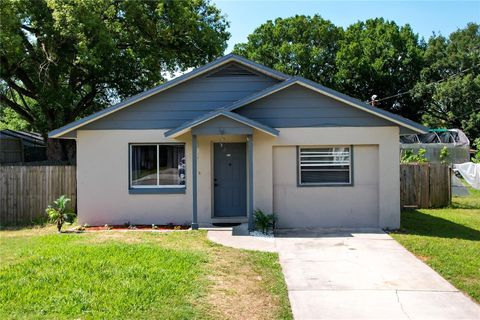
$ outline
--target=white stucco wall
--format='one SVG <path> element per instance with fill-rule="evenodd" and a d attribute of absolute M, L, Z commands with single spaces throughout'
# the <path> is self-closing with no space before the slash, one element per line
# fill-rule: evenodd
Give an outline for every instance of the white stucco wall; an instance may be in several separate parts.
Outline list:
<path fill-rule="evenodd" d="M 141 143 L 172 142 L 172 140 L 164 138 L 163 130 L 86 130 L 77 132 L 77 172 L 78 218 L 80 223 L 87 223 L 91 225 L 116 224 L 122 224 L 128 221 L 135 224 L 162 224 L 173 223 L 178 224 L 191 223 L 192 212 L 191 189 L 191 149 L 190 140 L 186 141 L 186 154 L 189 173 L 187 174 L 186 189 L 186 194 L 128 194 L 128 143 Z"/>
<path fill-rule="evenodd" d="M 86 130 L 77 132 L 78 215 L 80 223 L 88 223 L 92 225 L 111 224 L 122 224 L 128 221 L 138 224 L 190 223 L 192 216 L 191 163 L 191 138 L 188 133 L 176 139 L 164 139 L 164 130 Z M 258 131 L 254 131 L 254 207 L 269 212 L 279 209 L 278 196 L 274 197 L 274 182 L 283 184 L 293 183 L 289 198 L 296 187 L 296 176 L 293 180 L 284 175 L 276 175 L 274 180 L 274 169 L 289 174 L 296 173 L 295 145 L 355 145 L 355 188 L 360 188 L 357 182 L 369 185 L 368 197 L 360 198 L 357 193 L 349 194 L 343 186 L 328 190 L 324 187 L 296 190 L 299 200 L 289 201 L 289 205 L 295 204 L 295 208 L 305 208 L 305 212 L 310 211 L 308 198 L 322 198 L 328 207 L 346 199 L 356 199 L 355 204 L 364 211 L 359 212 L 362 227 L 366 220 L 371 221 L 373 215 L 378 213 L 378 227 L 398 228 L 400 219 L 398 127 L 350 128 L 280 128 L 280 136 L 275 138 Z M 128 143 L 185 142 L 187 163 L 186 194 L 128 194 Z M 200 225 L 222 220 L 212 220 L 212 197 L 213 142 L 237 142 L 246 141 L 245 136 L 198 136 L 198 218 Z M 282 218 L 281 226 L 288 226 L 289 221 L 294 224 L 295 218 Z M 346 215 L 339 220 L 339 225 L 348 220 Z M 376 173 L 378 184 L 372 183 Z M 335 220 L 330 220 L 331 226 L 336 225 Z M 293 163 L 289 150 L 293 150 Z M 376 188 L 376 197 L 372 189 Z M 373 154 L 378 154 L 375 161 Z"/>
<path fill-rule="evenodd" d="M 378 146 L 356 145 L 353 149 L 352 167 L 353 171 L 353 186 L 315 186 L 301 187 L 297 186 L 297 150 L 295 146 L 281 147 L 274 147 L 273 151 L 274 173 L 273 181 L 274 187 L 274 211 L 279 217 L 278 226 L 282 228 L 303 227 L 377 227 L 379 223 L 378 182 Z"/>

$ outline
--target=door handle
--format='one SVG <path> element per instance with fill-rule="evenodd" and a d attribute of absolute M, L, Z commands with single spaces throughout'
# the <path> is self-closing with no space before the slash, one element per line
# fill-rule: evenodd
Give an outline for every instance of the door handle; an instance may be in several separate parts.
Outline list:
<path fill-rule="evenodd" d="M 216 183 L 214 183 L 214 187 L 217 187 L 219 185 Z"/>

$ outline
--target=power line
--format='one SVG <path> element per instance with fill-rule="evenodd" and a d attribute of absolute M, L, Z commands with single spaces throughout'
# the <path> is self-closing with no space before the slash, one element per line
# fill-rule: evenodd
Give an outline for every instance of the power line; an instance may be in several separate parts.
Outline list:
<path fill-rule="evenodd" d="M 426 86 L 429 86 L 443 82 L 449 79 L 457 76 L 474 68 L 478 66 L 480 66 L 480 63 L 468 68 L 460 71 L 454 74 L 436 81 L 427 84 Z M 379 102 L 387 100 L 411 93 L 414 89 L 415 88 L 410 89 L 410 90 L 393 95 L 383 98 L 379 99 L 375 99 L 374 102 Z M 372 103 L 372 100 L 369 100 L 368 103 Z"/>

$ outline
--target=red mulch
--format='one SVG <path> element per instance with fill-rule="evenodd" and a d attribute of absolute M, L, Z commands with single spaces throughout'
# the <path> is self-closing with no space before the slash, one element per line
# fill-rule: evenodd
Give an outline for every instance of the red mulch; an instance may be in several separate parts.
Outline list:
<path fill-rule="evenodd" d="M 86 231 L 90 231 L 113 230 L 121 231 L 136 230 L 153 230 L 151 231 L 158 230 L 187 230 L 191 227 L 190 226 L 186 226 L 164 225 L 156 225 L 155 224 L 156 228 L 152 228 L 152 225 L 135 225 L 134 227 L 130 227 L 122 225 L 108 225 L 108 227 L 104 226 L 89 226 L 85 228 Z"/>

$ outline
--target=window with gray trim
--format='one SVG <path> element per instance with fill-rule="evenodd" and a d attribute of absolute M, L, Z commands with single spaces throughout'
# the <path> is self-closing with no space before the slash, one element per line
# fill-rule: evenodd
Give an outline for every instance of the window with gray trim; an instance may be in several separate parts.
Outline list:
<path fill-rule="evenodd" d="M 349 185 L 352 183 L 351 148 L 352 147 L 340 146 L 338 147 L 299 147 L 298 158 L 299 185 L 303 186 L 314 185 Z"/>
<path fill-rule="evenodd" d="M 130 144 L 130 188 L 136 189 L 147 188 L 185 188 L 185 146 L 182 144 Z"/>

